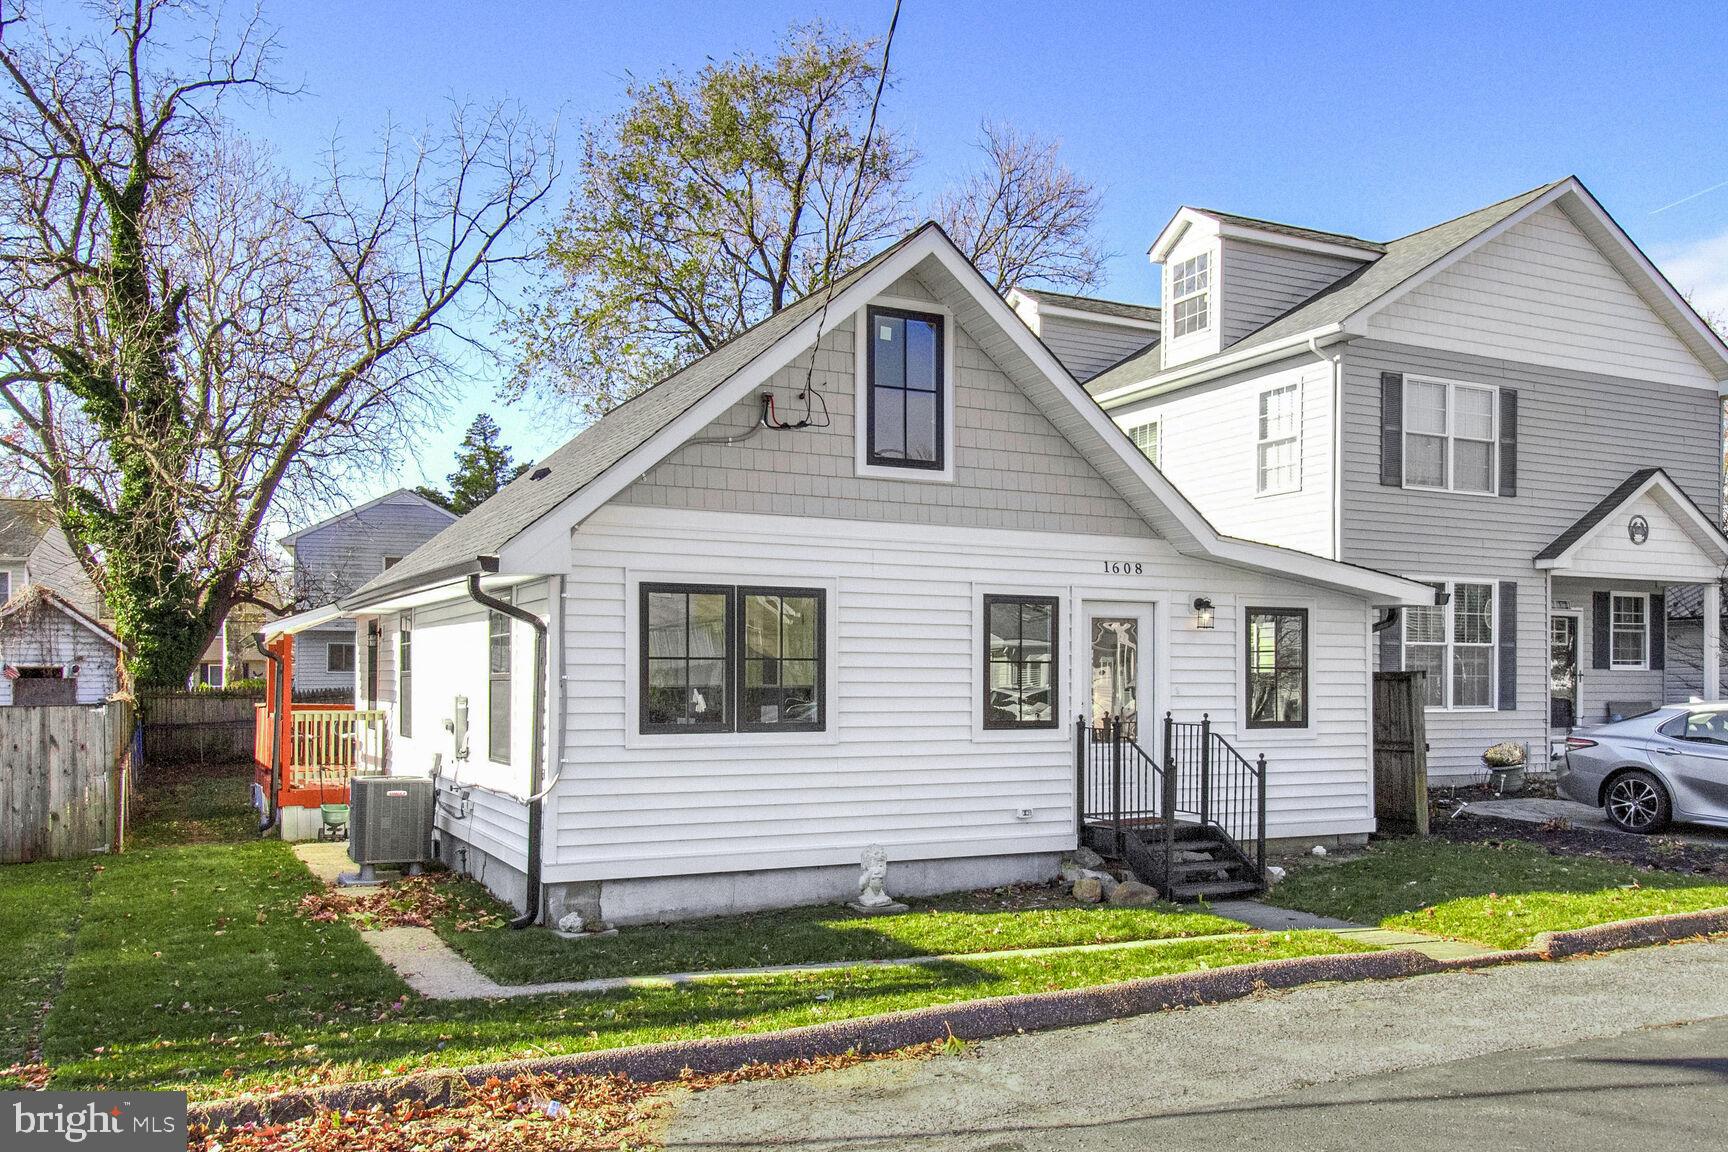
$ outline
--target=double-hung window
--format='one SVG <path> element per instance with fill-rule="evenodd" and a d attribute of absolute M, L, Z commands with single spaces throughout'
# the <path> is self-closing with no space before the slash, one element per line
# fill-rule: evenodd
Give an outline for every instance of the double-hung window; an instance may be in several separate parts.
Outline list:
<path fill-rule="evenodd" d="M 1161 420 L 1152 420 L 1129 429 L 1130 438 L 1136 447 L 1155 467 L 1160 466 L 1161 444 Z"/>
<path fill-rule="evenodd" d="M 1649 597 L 1643 594 L 1625 593 L 1612 593 L 1610 624 L 1610 667 L 1614 669 L 1644 669 L 1649 665 Z"/>
<path fill-rule="evenodd" d="M 826 593 L 820 589 L 644 583 L 641 588 L 639 729 L 642 733 L 755 732 L 820 731 L 826 727 Z"/>
<path fill-rule="evenodd" d="M 1246 608 L 1246 654 L 1247 728 L 1304 728 L 1308 723 L 1309 614 L 1305 608 Z"/>
<path fill-rule="evenodd" d="M 351 673 L 355 671 L 355 644 L 351 642 L 334 642 L 326 645 L 326 671 L 330 673 Z"/>
<path fill-rule="evenodd" d="M 399 736 L 412 737 L 412 636 L 411 621 L 404 615 L 400 620 L 397 641 L 397 678 L 396 707 Z"/>
<path fill-rule="evenodd" d="M 1497 487 L 1498 390 L 1488 386 L 1406 377 L 1404 389 L 1404 486 L 1480 494 L 1495 494 Z"/>
<path fill-rule="evenodd" d="M 1495 586 L 1491 583 L 1459 582 L 1435 586 L 1451 593 L 1447 606 L 1408 607 L 1403 610 L 1405 669 L 1425 672 L 1425 706 L 1438 709 L 1487 709 L 1495 706 Z"/>
<path fill-rule="evenodd" d="M 1301 484 L 1300 414 L 1300 385 L 1295 383 L 1261 391 L 1258 400 L 1257 435 L 1257 494 L 1266 495 L 1298 491 Z"/>
<path fill-rule="evenodd" d="M 1046 596 L 986 595 L 983 599 L 985 627 L 983 727 L 987 729 L 1043 729 L 1058 727 L 1058 666 L 1057 661 L 1058 599 Z"/>
<path fill-rule="evenodd" d="M 1203 252 L 1170 267 L 1170 310 L 1172 339 L 1207 329 L 1209 325 L 1210 253 Z"/>
<path fill-rule="evenodd" d="M 884 307 L 867 308 L 868 340 L 868 380 L 867 463 L 874 466 L 942 471 L 945 459 L 945 404 L 944 317 Z"/>
<path fill-rule="evenodd" d="M 511 756 L 512 692 L 512 620 L 509 615 L 493 610 L 488 617 L 488 758 L 495 763 L 509 764 Z"/>

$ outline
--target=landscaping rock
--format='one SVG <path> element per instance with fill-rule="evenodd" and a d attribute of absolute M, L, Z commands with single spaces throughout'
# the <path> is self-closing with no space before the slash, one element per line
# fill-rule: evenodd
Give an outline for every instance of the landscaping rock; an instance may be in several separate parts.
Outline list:
<path fill-rule="evenodd" d="M 1275 884 L 1284 879 L 1287 873 L 1283 867 L 1275 865 L 1268 865 L 1266 869 L 1266 879 L 1269 884 Z"/>
<path fill-rule="evenodd" d="M 1160 897 L 1158 890 L 1147 884 L 1132 880 L 1119 883 L 1108 895 L 1109 902 L 1114 905 L 1132 907 L 1142 907 L 1157 903 Z"/>
<path fill-rule="evenodd" d="M 1072 894 L 1076 900 L 1086 903 L 1099 903 L 1104 899 L 1104 893 L 1100 881 L 1091 877 L 1083 877 L 1074 883 Z"/>
<path fill-rule="evenodd" d="M 570 912 L 559 918 L 557 922 L 557 930 L 562 933 L 573 935 L 582 933 L 587 928 L 584 919 L 578 912 Z"/>
<path fill-rule="evenodd" d="M 1069 855 L 1074 864 L 1084 869 L 1100 869 L 1105 861 L 1096 851 L 1082 845 L 1078 847 Z"/>

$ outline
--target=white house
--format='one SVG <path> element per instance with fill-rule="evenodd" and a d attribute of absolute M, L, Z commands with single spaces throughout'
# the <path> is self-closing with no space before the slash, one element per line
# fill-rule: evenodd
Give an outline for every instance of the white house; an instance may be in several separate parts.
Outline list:
<path fill-rule="evenodd" d="M 1220 535 L 1144 457 L 934 224 L 926 224 L 842 279 L 829 294 L 801 301 L 605 416 L 481 507 L 342 601 L 350 618 L 380 627 L 375 677 L 390 726 L 389 771 L 437 776 L 439 854 L 534 916 L 576 911 L 619 923 L 840 899 L 854 893 L 861 850 L 881 844 L 891 858 L 890 892 L 916 894 L 1051 877 L 1078 836 L 1077 751 L 1104 716 L 1121 716 L 1147 756 L 1162 756 L 1159 716 L 1199 723 L 1247 760 L 1266 756 L 1266 833 L 1274 837 L 1358 837 L 1373 829 L 1369 712 L 1375 619 L 1387 609 L 1435 602 L 1427 585 L 1304 553 Z"/>
<path fill-rule="evenodd" d="M 1431 778 L 1480 773 L 1482 751 L 1501 740 L 1527 744 L 1538 757 L 1572 729 L 1693 692 L 1719 695 L 1719 577 L 1728 565 L 1728 538 L 1723 538 L 1721 388 L 1728 379 L 1728 350 L 1580 182 L 1569 176 L 1409 235 L 1383 242 L 1189 207 L 1176 212 L 1150 250 L 1164 277 L 1160 338 L 1095 375 L 1086 358 L 1069 361 L 1094 396 L 1218 530 L 1433 583 L 1446 602 L 1406 613 L 1379 634 L 1379 666 L 1424 671 Z M 1700 605 L 1695 677 L 1666 676 L 1665 601 L 1673 591 Z"/>

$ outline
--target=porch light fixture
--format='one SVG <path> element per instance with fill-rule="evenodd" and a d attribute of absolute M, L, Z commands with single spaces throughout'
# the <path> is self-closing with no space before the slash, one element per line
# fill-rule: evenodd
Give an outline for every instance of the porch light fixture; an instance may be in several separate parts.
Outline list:
<path fill-rule="evenodd" d="M 1195 628 L 1209 630 L 1214 627 L 1214 604 L 1209 598 L 1201 596 L 1195 598 L 1192 603 L 1195 614 L 1194 621 Z"/>

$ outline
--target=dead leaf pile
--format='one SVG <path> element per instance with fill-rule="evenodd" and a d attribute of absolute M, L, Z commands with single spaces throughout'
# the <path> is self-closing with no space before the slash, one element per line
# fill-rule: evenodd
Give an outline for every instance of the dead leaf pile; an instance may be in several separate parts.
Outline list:
<path fill-rule="evenodd" d="M 453 891 L 454 882 L 446 877 L 428 875 L 401 879 L 368 893 L 351 895 L 328 889 L 307 894 L 299 901 L 298 912 L 302 917 L 317 922 L 334 922 L 345 919 L 366 930 L 396 927 L 433 927 L 435 920 L 454 917 L 454 928 L 459 931 L 479 931 L 497 927 L 504 923 L 501 915 L 471 906 Z"/>
<path fill-rule="evenodd" d="M 925 1058 L 954 1050 L 941 1041 L 877 1055 L 847 1054 L 744 1065 L 734 1071 L 712 1074 L 685 1073 L 674 1083 L 639 1083 L 622 1075 L 561 1077 L 525 1074 L 505 1079 L 493 1078 L 472 1089 L 460 1104 L 430 1107 L 413 1101 L 349 1112 L 326 1112 L 292 1123 L 216 1130 L 193 1124 L 189 1132 L 188 1152 L 401 1152 L 430 1148 L 445 1152 L 550 1152 L 569 1150 L 638 1148 L 652 1139 L 654 1127 L 669 1105 L 674 1091 L 692 1092 L 752 1081 L 785 1079 L 885 1059 Z"/>

